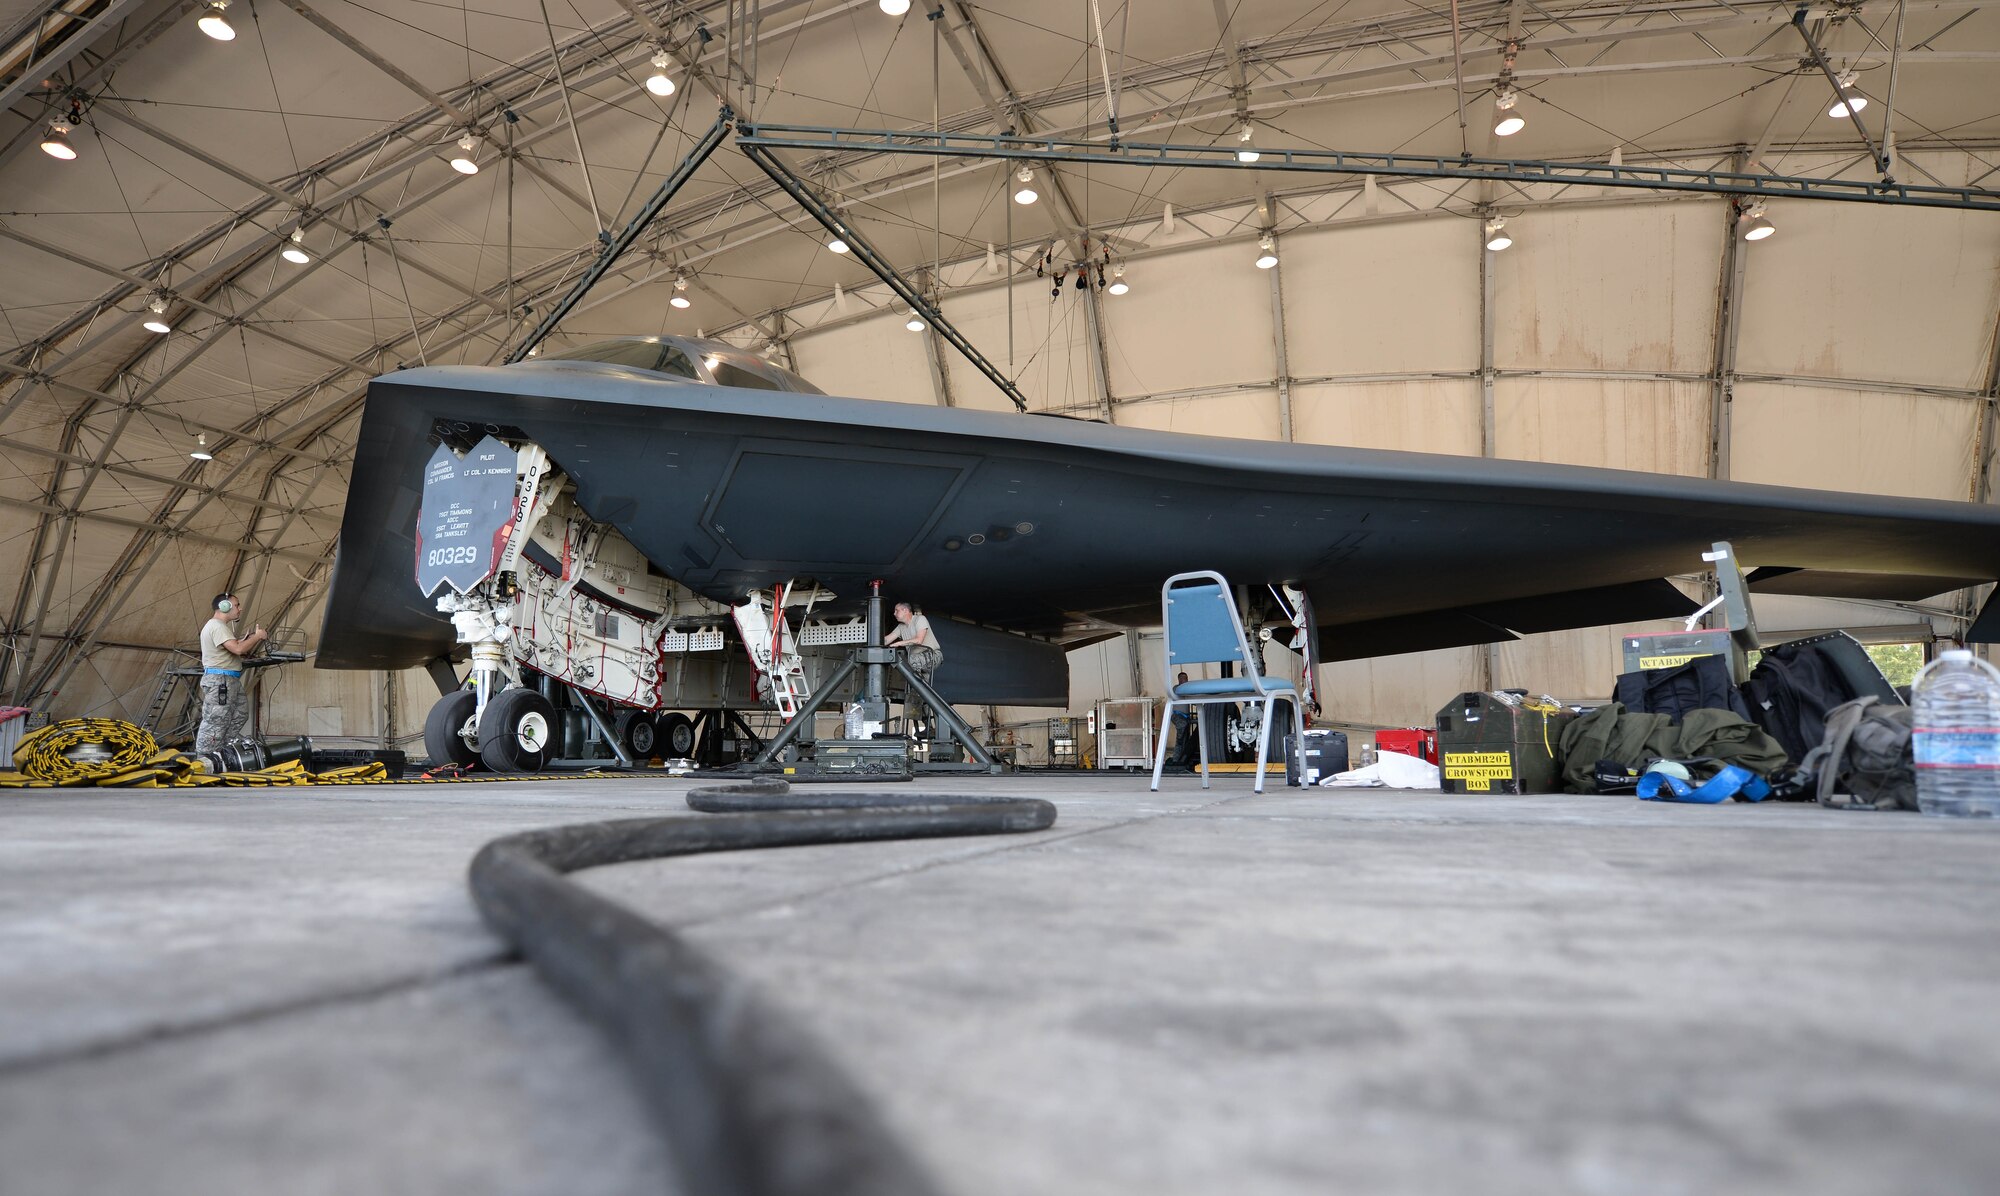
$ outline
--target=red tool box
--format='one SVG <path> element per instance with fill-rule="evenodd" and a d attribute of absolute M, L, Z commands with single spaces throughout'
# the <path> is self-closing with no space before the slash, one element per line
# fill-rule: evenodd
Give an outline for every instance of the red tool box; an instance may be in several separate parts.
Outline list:
<path fill-rule="evenodd" d="M 1375 733 L 1375 742 L 1378 753 L 1392 751 L 1423 759 L 1435 765 L 1439 761 L 1436 730 L 1431 728 L 1401 728 L 1403 729 L 1380 730 Z"/>

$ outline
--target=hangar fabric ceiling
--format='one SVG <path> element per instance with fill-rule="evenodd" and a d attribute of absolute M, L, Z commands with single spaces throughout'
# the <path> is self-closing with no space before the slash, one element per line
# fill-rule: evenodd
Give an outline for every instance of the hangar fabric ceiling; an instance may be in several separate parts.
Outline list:
<path fill-rule="evenodd" d="M 809 149 L 776 151 L 795 176 L 956 326 L 1037 407 L 1182 430 L 1546 459 L 1985 500 L 1999 370 L 2000 213 L 1513 180 L 1273 170 L 1285 149 L 1613 164 L 1874 182 L 1886 159 L 1899 183 L 2000 195 L 2000 5 L 1959 0 L 1875 0 L 1818 6 L 1690 0 L 1403 3 L 1386 0 L 749 0 L 708 4 L 626 0 L 3 0 L 0 10 L 0 584 L 0 694 L 20 703 L 88 690 L 70 709 L 111 701 L 193 633 L 209 593 L 245 589 L 262 620 L 314 634 L 366 379 L 405 365 L 503 361 L 728 108 L 755 126 L 1051 137 L 1221 147 L 1224 170 Z M 631 332 L 708 333 L 773 354 L 837 394 L 999 407 L 1007 400 L 728 139 L 557 329 L 554 345 Z M 1813 477 L 1819 428 L 1877 430 L 1848 440 L 1846 480 Z M 1566 439 L 1582 407 L 1636 411 Z"/>

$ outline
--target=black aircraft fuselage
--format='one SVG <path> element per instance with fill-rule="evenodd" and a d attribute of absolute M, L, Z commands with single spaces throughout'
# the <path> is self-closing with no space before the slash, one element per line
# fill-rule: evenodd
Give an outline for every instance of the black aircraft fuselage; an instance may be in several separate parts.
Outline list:
<path fill-rule="evenodd" d="M 1251 587 L 1290 582 L 1311 595 L 1327 660 L 1514 639 L 1517 634 L 1685 614 L 1693 605 L 1662 578 L 1696 572 L 1711 542 L 1725 540 L 1785 591 L 1912 599 L 2000 577 L 2000 510 L 1984 505 L 1795 489 L 1529 462 L 1195 436 L 1068 419 L 822 396 L 773 368 L 757 390 L 625 365 L 542 361 L 515 367 L 429 367 L 382 376 L 370 385 L 318 658 L 321 667 L 401 669 L 451 652 L 453 631 L 411 581 L 422 470 L 438 439 L 492 434 L 536 442 L 572 481 L 584 512 L 618 529 L 659 569 L 702 596 L 733 604 L 750 591 L 801 578 L 858 601 L 874 579 L 933 613 L 1032 635 L 1062 637 L 1084 624 L 1157 625 L 1161 581 L 1173 572 L 1210 568 Z"/>

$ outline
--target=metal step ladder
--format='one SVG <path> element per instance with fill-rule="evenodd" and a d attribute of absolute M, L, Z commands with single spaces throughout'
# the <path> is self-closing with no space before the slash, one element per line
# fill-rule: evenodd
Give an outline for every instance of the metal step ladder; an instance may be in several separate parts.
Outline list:
<path fill-rule="evenodd" d="M 142 720 L 142 725 L 164 746 L 173 746 L 183 742 L 191 742 L 198 725 L 200 712 L 199 681 L 203 670 L 183 663 L 172 663 L 161 670 L 151 699 Z"/>
<path fill-rule="evenodd" d="M 736 624 L 754 667 L 770 683 L 769 699 L 785 722 L 789 722 L 803 707 L 811 692 L 795 637 L 782 612 L 788 586 L 776 591 L 753 591 L 749 600 L 732 609 Z"/>

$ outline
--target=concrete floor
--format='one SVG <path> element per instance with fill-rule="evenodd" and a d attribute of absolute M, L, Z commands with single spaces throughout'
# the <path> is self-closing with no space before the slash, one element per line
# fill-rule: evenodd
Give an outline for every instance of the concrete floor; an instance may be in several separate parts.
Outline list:
<path fill-rule="evenodd" d="M 1035 836 L 839 846 L 617 866 L 587 875 L 590 883 L 679 928 L 754 979 L 823 1038 L 950 1190 L 959 1193 L 1963 1193 L 2000 1191 L 2000 826 L 1791 806 L 1673 807 L 1614 797 L 1459 797 L 1347 791 L 1249 793 L 1248 778 L 1174 779 L 1152 796 L 1143 778 L 948 780 L 939 790 L 1034 793 L 1062 807 L 1057 828 Z M 465 895 L 464 866 L 482 841 L 517 828 L 682 811 L 683 782 L 646 780 L 264 791 L 229 797 L 142 793 L 0 794 L 0 1191 L 7 1193 L 621 1193 L 674 1188 L 621 1067 L 594 1034 L 488 937 Z"/>

